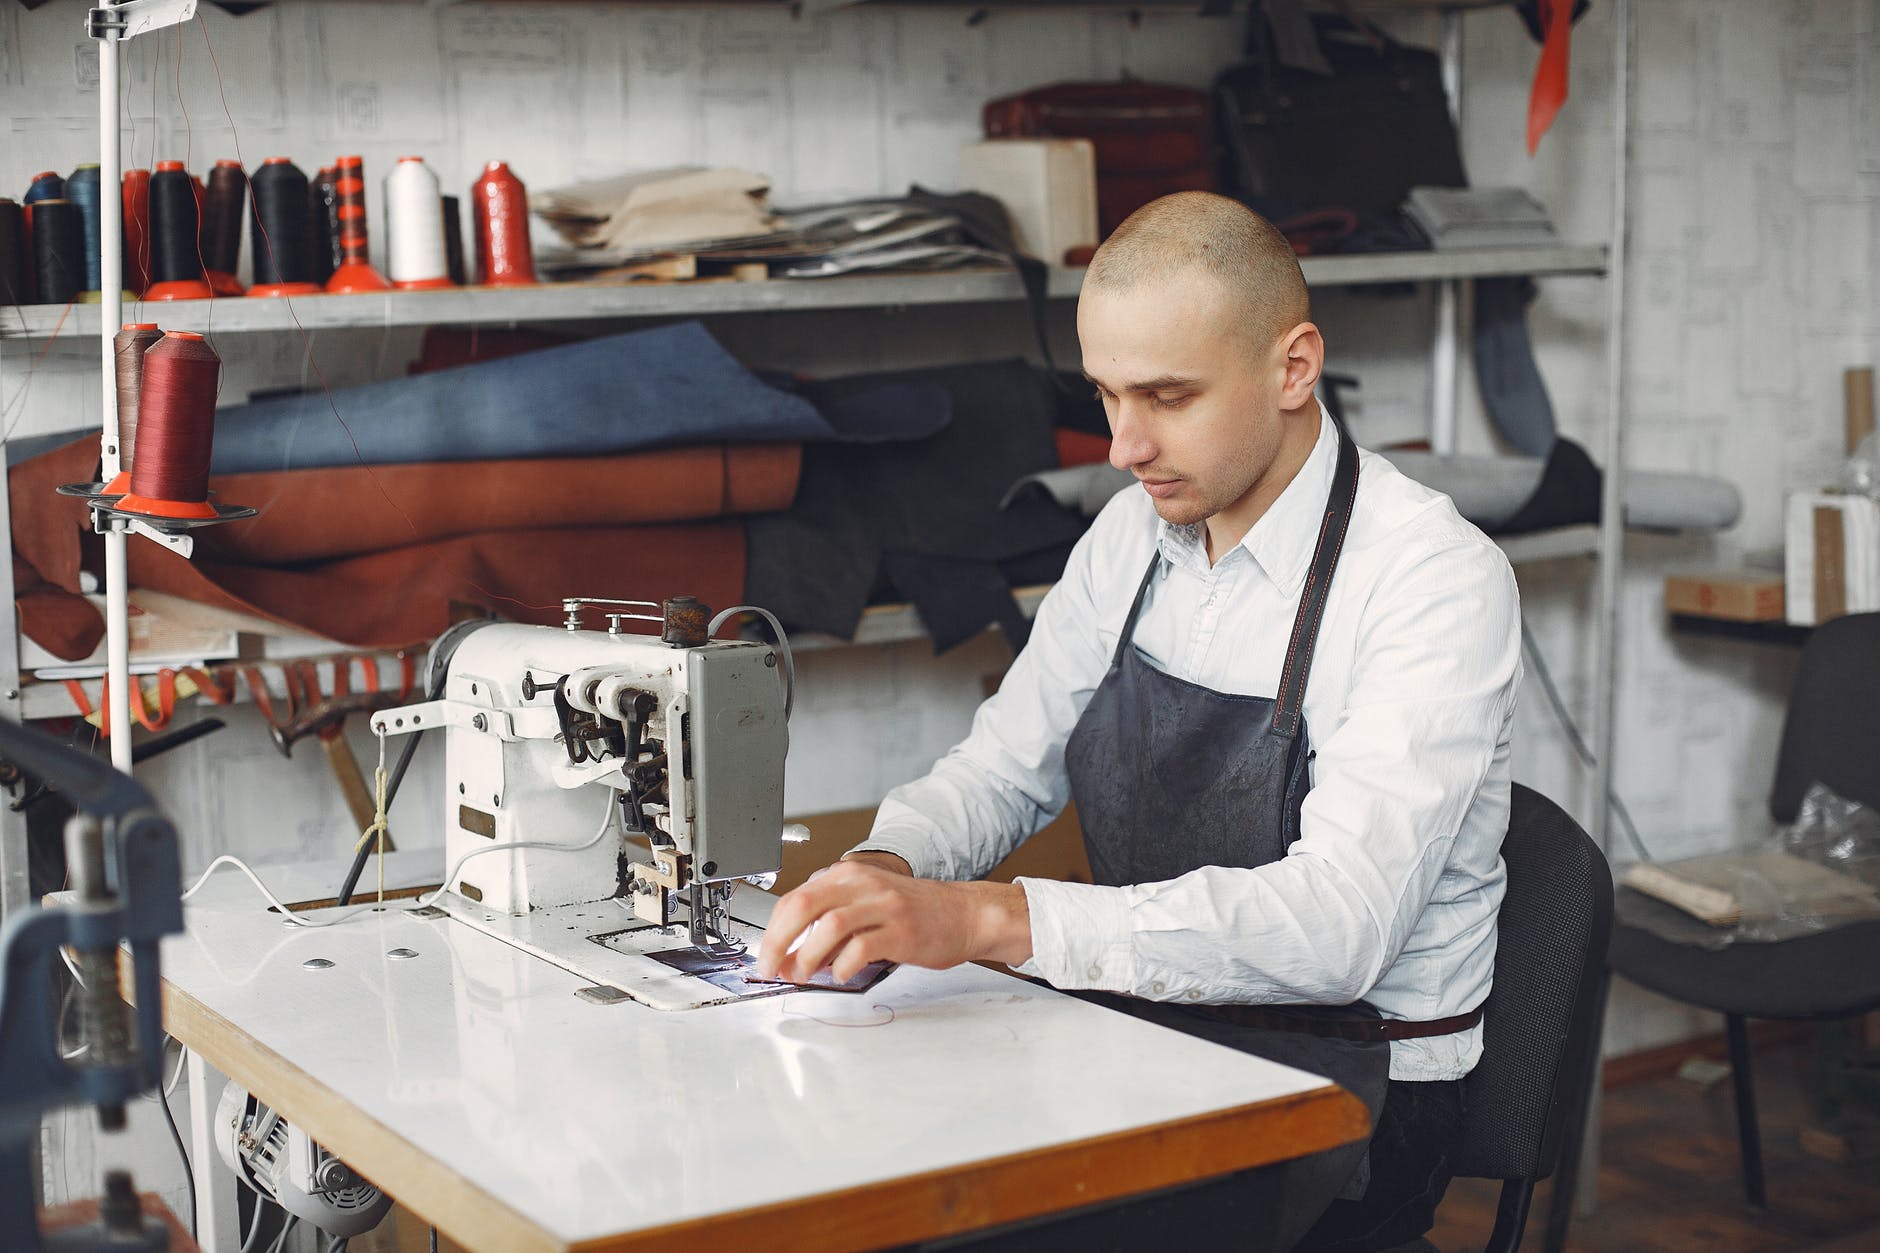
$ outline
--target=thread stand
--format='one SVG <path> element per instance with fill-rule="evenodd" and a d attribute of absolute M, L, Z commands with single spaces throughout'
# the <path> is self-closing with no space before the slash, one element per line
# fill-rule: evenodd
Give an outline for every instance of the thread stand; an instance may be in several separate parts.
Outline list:
<path fill-rule="evenodd" d="M 123 513 L 112 508 L 103 498 L 93 500 L 93 528 L 98 534 L 140 535 L 188 560 L 193 555 L 194 541 L 185 528 L 178 530 L 161 530 L 152 519 Z M 195 521 L 192 526 L 212 525 L 223 519 Z M 250 508 L 249 514 L 256 512 Z"/>

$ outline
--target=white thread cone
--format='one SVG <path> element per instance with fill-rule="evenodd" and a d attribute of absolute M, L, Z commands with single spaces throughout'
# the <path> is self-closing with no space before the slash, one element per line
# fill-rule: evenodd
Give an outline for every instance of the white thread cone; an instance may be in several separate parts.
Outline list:
<path fill-rule="evenodd" d="M 388 245 L 388 273 L 394 284 L 447 279 L 448 272 L 444 238 L 443 211 L 438 179 L 419 157 L 401 157 L 384 181 Z"/>

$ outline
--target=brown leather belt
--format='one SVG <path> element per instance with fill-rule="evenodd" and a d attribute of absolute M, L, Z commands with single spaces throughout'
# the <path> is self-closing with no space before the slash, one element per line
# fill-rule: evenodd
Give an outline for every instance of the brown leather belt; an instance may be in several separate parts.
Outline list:
<path fill-rule="evenodd" d="M 1477 1025 L 1484 1018 L 1482 1005 L 1466 1013 L 1435 1020 L 1419 1021 L 1388 1019 L 1334 1019 L 1315 1015 L 1310 1007 L 1247 1005 L 1190 1006 L 1193 1011 L 1210 1018 L 1252 1028 L 1294 1032 L 1323 1037 L 1365 1042 L 1390 1041 L 1432 1037 L 1465 1031 Z"/>

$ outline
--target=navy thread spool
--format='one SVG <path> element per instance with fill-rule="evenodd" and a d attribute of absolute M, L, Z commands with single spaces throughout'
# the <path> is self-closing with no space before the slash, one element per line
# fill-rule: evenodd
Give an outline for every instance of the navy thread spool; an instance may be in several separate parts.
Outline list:
<path fill-rule="evenodd" d="M 343 261 L 339 224 L 339 198 L 336 167 L 320 168 L 310 185 L 310 235 L 311 243 L 309 280 L 322 286 Z"/>
<path fill-rule="evenodd" d="M 442 205 L 444 238 L 447 272 L 452 282 L 460 287 L 466 284 L 466 276 L 461 217 L 460 198 L 446 195 L 441 198 Z"/>
<path fill-rule="evenodd" d="M 76 300 L 84 277 L 83 258 L 83 227 L 79 208 L 63 198 L 37 201 L 34 207 L 33 235 L 38 303 L 63 305 Z"/>
<path fill-rule="evenodd" d="M 253 195 L 253 223 L 251 227 L 254 284 L 249 295 L 272 295 L 317 290 L 311 281 L 310 240 L 310 188 L 307 176 L 286 157 L 269 157 L 250 179 Z"/>
<path fill-rule="evenodd" d="M 159 161 L 151 180 L 149 216 L 152 286 L 143 296 L 148 300 L 205 298 L 212 294 L 203 272 L 198 207 L 194 185 L 180 161 Z"/>
<path fill-rule="evenodd" d="M 26 249 L 26 237 L 23 212 L 20 205 L 10 199 L 0 198 L 0 304 L 22 305 L 30 302 L 29 265 Z"/>
<path fill-rule="evenodd" d="M 101 250 L 100 235 L 101 213 L 101 184 L 100 167 L 95 164 L 84 164 L 77 167 L 66 181 L 66 199 L 78 208 L 82 222 L 84 275 L 82 291 L 99 292 L 101 285 Z"/>
<path fill-rule="evenodd" d="M 237 161 L 219 159 L 210 173 L 205 194 L 202 229 L 202 258 L 211 283 L 218 294 L 239 295 L 242 291 L 235 279 L 239 259 L 243 218 L 246 210 L 248 178 Z"/>

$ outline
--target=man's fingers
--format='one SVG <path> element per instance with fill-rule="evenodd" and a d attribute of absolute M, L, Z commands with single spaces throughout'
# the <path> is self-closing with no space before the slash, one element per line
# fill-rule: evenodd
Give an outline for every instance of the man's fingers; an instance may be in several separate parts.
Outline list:
<path fill-rule="evenodd" d="M 830 960 L 849 940 L 857 929 L 853 909 L 844 908 L 831 910 L 820 915 L 805 934 L 803 941 L 786 957 L 783 966 L 787 978 L 800 982 L 807 981 L 828 964 Z"/>
<path fill-rule="evenodd" d="M 759 972 L 767 977 L 777 975 L 789 950 L 826 907 L 822 893 L 808 883 L 783 896 L 775 908 L 760 949 L 758 964 Z"/>
<path fill-rule="evenodd" d="M 844 945 L 831 965 L 832 975 L 838 983 L 846 984 L 853 979 L 868 965 L 877 958 L 873 951 L 879 931 L 866 931 L 851 937 Z"/>

